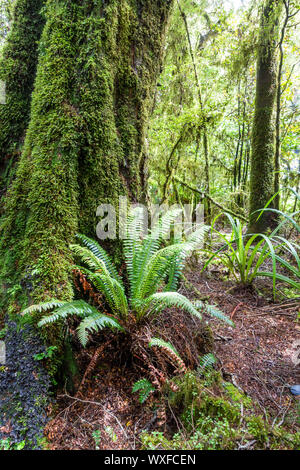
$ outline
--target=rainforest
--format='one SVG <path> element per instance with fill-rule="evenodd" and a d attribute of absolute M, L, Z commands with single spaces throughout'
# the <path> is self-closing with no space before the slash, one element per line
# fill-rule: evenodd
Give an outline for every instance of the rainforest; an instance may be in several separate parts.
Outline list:
<path fill-rule="evenodd" d="M 205 451 L 291 451 L 300 449 L 300 80 L 300 0 L 0 0 L 0 451 L 96 451 L 104 463 L 132 463 L 195 464 Z"/>

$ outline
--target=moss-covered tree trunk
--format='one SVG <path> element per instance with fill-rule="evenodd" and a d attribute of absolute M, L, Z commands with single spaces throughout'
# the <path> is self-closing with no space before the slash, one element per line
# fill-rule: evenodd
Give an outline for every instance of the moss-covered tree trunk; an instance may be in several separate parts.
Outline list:
<path fill-rule="evenodd" d="M 7 39 L 0 62 L 0 81 L 5 84 L 5 104 L 0 104 L 0 215 L 3 211 L 2 204 L 9 184 L 12 179 L 13 171 L 21 153 L 25 132 L 29 122 L 30 104 L 35 77 L 38 51 L 38 42 L 40 38 L 44 22 L 40 12 L 46 0 L 16 0 L 14 10 L 12 28 Z"/>
<path fill-rule="evenodd" d="M 274 194 L 274 167 L 275 145 L 275 123 L 274 118 L 275 102 L 277 86 L 277 68 L 278 62 L 277 58 L 278 54 L 277 44 L 278 40 L 278 22 L 281 8 L 281 4 L 280 0 L 266 0 L 264 7 L 261 22 L 257 66 L 256 93 L 255 111 L 252 134 L 252 151 L 250 185 L 250 223 L 248 229 L 248 233 L 258 233 L 265 232 L 272 224 L 272 213 L 265 212 L 258 220 L 259 213 L 255 212 L 265 207 Z"/>
<path fill-rule="evenodd" d="M 37 72 L 32 101 L 30 121 L 16 177 L 7 197 L 0 249 L 2 282 L 6 287 L 21 286 L 24 303 L 54 297 L 66 299 L 72 297 L 69 246 L 77 230 L 94 236 L 96 225 L 96 209 L 102 202 L 117 204 L 119 195 L 126 195 L 134 201 L 145 199 L 147 177 L 145 167 L 145 137 L 154 88 L 161 68 L 165 32 L 172 1 L 166 0 L 48 0 L 46 4 L 46 22 L 40 42 Z M 18 308 L 10 295 L 10 308 Z"/>

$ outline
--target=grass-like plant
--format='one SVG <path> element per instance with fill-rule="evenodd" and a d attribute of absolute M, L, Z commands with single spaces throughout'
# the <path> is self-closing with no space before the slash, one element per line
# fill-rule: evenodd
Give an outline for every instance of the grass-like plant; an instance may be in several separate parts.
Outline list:
<path fill-rule="evenodd" d="M 124 256 L 126 263 L 126 277 L 122 279 L 107 252 L 95 241 L 83 235 L 77 235 L 80 244 L 70 245 L 75 257 L 79 258 L 85 266 L 75 266 L 93 285 L 103 297 L 103 303 L 98 307 L 89 304 L 83 300 L 75 300 L 71 302 L 63 302 L 56 300 L 32 306 L 25 310 L 22 314 L 30 314 L 34 312 L 53 312 L 41 319 L 37 325 L 41 327 L 65 318 L 75 315 L 81 319 L 77 332 L 81 345 L 86 346 L 90 333 L 97 332 L 105 328 L 124 332 L 129 330 L 133 318 L 136 325 L 151 319 L 168 307 L 177 307 L 200 319 L 202 310 L 232 324 L 230 320 L 215 308 L 201 303 L 196 304 L 183 295 L 176 291 L 181 274 L 188 256 L 201 245 L 207 226 L 201 226 L 188 237 L 186 241 L 176 242 L 162 248 L 163 242 L 171 226 L 179 215 L 180 209 L 170 211 L 162 217 L 149 234 L 143 237 L 144 220 L 142 210 L 138 207 L 133 210 L 128 218 L 126 230 L 127 236 L 123 244 Z M 156 338 L 149 339 L 149 347 L 160 347 L 169 348 L 169 352 L 176 362 L 176 354 L 172 345 Z"/>
<path fill-rule="evenodd" d="M 273 281 L 273 292 L 275 298 L 275 285 L 278 280 L 286 283 L 297 290 L 300 290 L 300 261 L 299 256 L 300 248 L 298 244 L 283 237 L 279 234 L 283 226 L 287 222 L 292 223 L 295 229 L 300 233 L 300 227 L 293 218 L 297 213 L 290 216 L 274 209 L 266 208 L 259 212 L 261 213 L 267 210 L 276 213 L 283 219 L 273 231 L 269 235 L 263 234 L 244 234 L 244 227 L 238 219 L 234 219 L 230 214 L 224 214 L 228 219 L 230 224 L 231 232 L 229 236 L 221 232 L 215 228 L 217 220 L 222 214 L 218 215 L 214 220 L 212 226 L 212 231 L 218 235 L 219 242 L 224 242 L 219 249 L 215 251 L 212 249 L 206 250 L 210 255 L 210 257 L 203 267 L 203 271 L 215 258 L 219 259 L 222 264 L 226 266 L 237 282 L 243 285 L 251 285 L 253 281 L 256 277 L 270 277 Z M 288 270 L 290 275 L 288 276 L 278 272 L 278 264 Z M 271 260 L 272 270 L 263 270 L 264 264 L 267 260 Z M 288 261 L 291 257 L 293 261 Z"/>

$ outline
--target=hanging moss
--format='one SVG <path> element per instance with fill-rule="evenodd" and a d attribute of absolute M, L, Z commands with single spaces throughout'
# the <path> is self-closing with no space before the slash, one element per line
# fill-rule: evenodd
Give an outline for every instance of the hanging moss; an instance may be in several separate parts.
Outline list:
<path fill-rule="evenodd" d="M 12 28 L 7 39 L 0 62 L 0 80 L 6 83 L 6 104 L 0 104 L 0 197 L 2 199 L 11 180 L 15 164 L 19 157 L 29 119 L 30 104 L 36 70 L 38 43 L 44 23 L 44 19 L 39 12 L 46 0 L 16 0 L 14 10 Z M 0 214 L 3 211 L 1 203 L 0 210 Z"/>
<path fill-rule="evenodd" d="M 28 303 L 53 297 L 69 300 L 72 294 L 69 246 L 77 230 L 94 236 L 96 225 L 96 208 L 103 202 L 117 203 L 119 194 L 127 194 L 133 200 L 138 200 L 142 193 L 144 141 L 153 92 L 161 66 L 164 36 L 171 2 L 143 0 L 78 1 L 72 0 L 62 1 L 48 0 L 45 8 L 46 24 L 40 41 L 38 67 L 32 101 L 30 122 L 16 177 L 7 199 L 0 251 L 2 266 L 1 276 L 11 310 L 16 311 L 20 302 L 20 294 L 11 299 L 9 287 L 20 285 Z"/>

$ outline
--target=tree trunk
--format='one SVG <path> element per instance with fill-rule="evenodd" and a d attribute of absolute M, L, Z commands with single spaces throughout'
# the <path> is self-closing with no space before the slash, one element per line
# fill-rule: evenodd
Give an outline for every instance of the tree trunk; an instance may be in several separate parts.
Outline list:
<path fill-rule="evenodd" d="M 3 211 L 3 200 L 14 172 L 15 164 L 18 160 L 21 152 L 26 130 L 29 120 L 31 96 L 35 78 L 38 49 L 38 42 L 40 38 L 44 22 L 40 12 L 45 0 L 16 0 L 12 28 L 7 40 L 0 63 L 0 80 L 5 83 L 6 103 L 0 105 L 0 216 Z"/>
<path fill-rule="evenodd" d="M 37 73 L 32 99 L 31 115 L 23 151 L 15 180 L 7 197 L 0 255 L 3 279 L 10 286 L 21 283 L 23 295 L 28 299 L 38 301 L 53 297 L 68 299 L 72 298 L 69 245 L 77 231 L 94 236 L 96 225 L 96 208 L 103 203 L 117 204 L 119 195 L 127 195 L 133 202 L 145 198 L 147 179 L 145 167 L 146 157 L 144 142 L 156 82 L 161 70 L 164 38 L 172 0 L 104 0 L 99 2 L 88 0 L 47 0 L 46 21 L 40 43 Z"/>
<path fill-rule="evenodd" d="M 257 220 L 259 213 L 254 211 L 262 210 L 274 194 L 274 163 L 275 141 L 275 132 L 274 113 L 277 84 L 277 51 L 279 8 L 280 3 L 279 0 L 267 0 L 262 15 L 257 65 L 256 96 L 255 111 L 252 134 L 252 151 L 250 185 L 250 223 L 248 229 L 248 233 L 256 233 L 265 232 L 272 224 L 272 218 L 271 213 L 266 212 Z"/>

